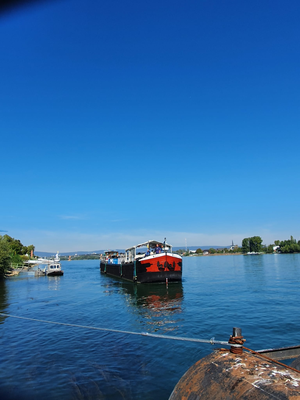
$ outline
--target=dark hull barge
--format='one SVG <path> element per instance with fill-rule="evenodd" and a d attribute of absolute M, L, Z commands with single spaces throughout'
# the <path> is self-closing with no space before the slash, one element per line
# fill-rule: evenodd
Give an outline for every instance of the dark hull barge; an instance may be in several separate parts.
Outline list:
<path fill-rule="evenodd" d="M 172 247 L 166 243 L 162 245 L 158 241 L 149 240 L 149 241 L 130 248 L 125 250 L 125 254 L 121 254 L 109 251 L 105 253 L 105 259 L 100 261 L 100 269 L 101 273 L 120 278 L 128 281 L 140 283 L 177 282 L 182 280 L 182 259 L 179 255 L 172 253 Z M 137 249 L 142 250 L 143 248 L 147 250 L 146 253 L 140 252 L 137 253 Z"/>

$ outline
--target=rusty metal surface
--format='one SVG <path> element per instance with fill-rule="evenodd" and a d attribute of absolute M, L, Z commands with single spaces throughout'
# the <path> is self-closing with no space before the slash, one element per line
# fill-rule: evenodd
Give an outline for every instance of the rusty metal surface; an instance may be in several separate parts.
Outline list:
<path fill-rule="evenodd" d="M 276 364 L 266 361 L 262 357 L 245 352 L 240 355 L 233 354 L 228 351 L 215 351 L 214 353 L 200 360 L 189 369 L 180 380 L 174 389 L 169 400 L 209 400 L 213 399 L 222 400 L 235 400 L 239 399 L 248 400 L 254 400 L 277 399 L 281 400 L 290 399 L 300 399 L 300 374 Z"/>

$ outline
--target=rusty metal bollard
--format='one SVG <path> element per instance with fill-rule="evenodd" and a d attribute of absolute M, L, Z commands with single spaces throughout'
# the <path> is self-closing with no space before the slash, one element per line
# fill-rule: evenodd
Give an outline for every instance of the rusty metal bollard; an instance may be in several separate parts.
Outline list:
<path fill-rule="evenodd" d="M 241 328 L 238 328 L 234 327 L 233 330 L 233 334 L 230 338 L 228 342 L 229 343 L 233 344 L 240 345 L 239 347 L 233 346 L 231 346 L 230 351 L 231 353 L 236 354 L 242 354 L 243 352 L 243 345 L 246 340 L 246 339 L 243 338 Z"/>

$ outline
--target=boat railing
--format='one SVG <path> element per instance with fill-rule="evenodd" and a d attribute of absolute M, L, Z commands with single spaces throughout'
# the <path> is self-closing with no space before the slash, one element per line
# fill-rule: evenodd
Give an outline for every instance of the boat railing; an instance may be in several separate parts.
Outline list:
<path fill-rule="evenodd" d="M 125 263 L 125 257 L 114 257 L 116 258 L 112 258 L 104 259 L 103 262 L 109 264 L 121 264 Z"/>
<path fill-rule="evenodd" d="M 141 254 L 136 254 L 134 257 L 134 254 L 130 254 L 126 256 L 120 257 L 111 257 L 102 259 L 101 262 L 109 264 L 121 264 L 134 262 L 134 261 L 142 259 L 148 256 L 146 253 L 139 253 Z M 163 248 L 160 253 L 156 253 L 154 250 L 150 252 L 150 256 L 156 256 L 160 254 L 169 253 L 167 254 L 172 254 L 172 250 L 168 248 Z"/>

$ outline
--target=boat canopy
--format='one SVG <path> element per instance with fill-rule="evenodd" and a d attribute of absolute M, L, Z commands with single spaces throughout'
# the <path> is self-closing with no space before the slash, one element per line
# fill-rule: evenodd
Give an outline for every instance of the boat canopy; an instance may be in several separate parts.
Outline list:
<path fill-rule="evenodd" d="M 105 251 L 104 254 L 109 257 L 118 257 L 119 253 L 118 251 L 114 251 L 108 250 L 110 251 Z"/>
<path fill-rule="evenodd" d="M 172 246 L 166 243 L 166 242 L 151 240 L 148 241 L 129 248 L 125 250 L 127 251 L 125 252 L 129 251 L 142 247 L 148 247 L 151 249 L 155 248 L 157 244 L 162 245 L 164 249 L 165 248 L 172 249 Z"/>

